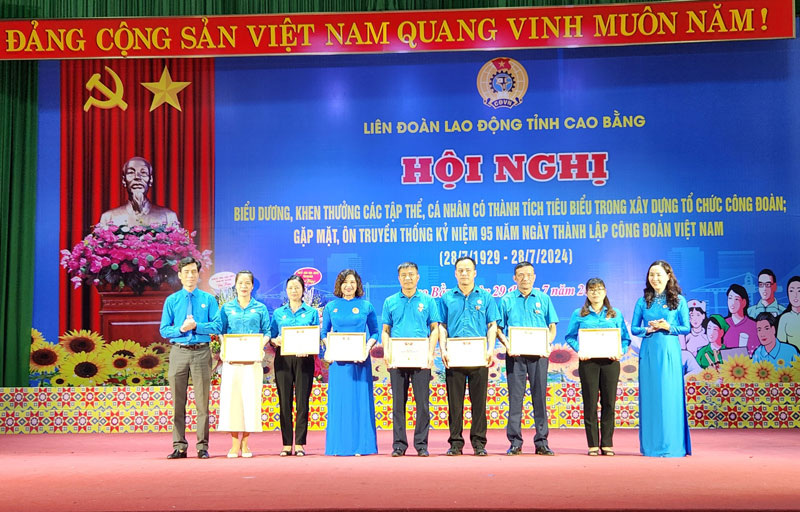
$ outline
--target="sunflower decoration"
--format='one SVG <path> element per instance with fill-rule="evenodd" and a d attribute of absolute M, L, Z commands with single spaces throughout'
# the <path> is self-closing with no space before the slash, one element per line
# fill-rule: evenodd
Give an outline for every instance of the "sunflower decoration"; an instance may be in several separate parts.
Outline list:
<path fill-rule="evenodd" d="M 795 374 L 792 368 L 785 367 L 783 368 L 777 369 L 773 375 L 774 382 L 783 383 L 787 384 L 796 382 L 795 378 Z"/>
<path fill-rule="evenodd" d="M 774 365 L 767 361 L 761 361 L 761 362 L 753 364 L 751 378 L 753 382 L 760 383 L 767 383 L 775 381 L 776 369 Z"/>
<path fill-rule="evenodd" d="M 638 381 L 639 360 L 637 356 L 630 356 L 626 358 L 623 358 L 620 362 L 620 381 L 625 382 L 634 382 Z"/>
<path fill-rule="evenodd" d="M 69 383 L 66 377 L 62 375 L 57 375 L 52 378 L 51 379 L 51 386 L 56 387 L 65 387 L 69 385 Z"/>
<path fill-rule="evenodd" d="M 751 361 L 746 355 L 739 355 L 734 357 L 730 358 L 721 365 L 719 371 L 722 378 L 723 382 L 731 384 L 745 383 L 751 380 L 753 368 Z"/>
<path fill-rule="evenodd" d="M 122 374 L 126 373 L 132 367 L 133 363 L 133 358 L 130 358 L 123 355 L 110 355 L 109 358 L 113 372 L 115 373 Z"/>
<path fill-rule="evenodd" d="M 578 355 L 572 348 L 566 345 L 554 345 L 549 357 L 549 365 L 548 367 L 550 372 L 565 373 L 569 373 L 578 363 Z"/>
<path fill-rule="evenodd" d="M 100 350 L 105 346 L 105 341 L 102 336 L 98 333 L 88 330 L 76 330 L 68 331 L 63 335 L 59 337 L 60 344 L 65 350 L 71 354 L 84 353 L 92 353 Z"/>
<path fill-rule="evenodd" d="M 66 351 L 59 345 L 50 343 L 43 340 L 32 343 L 30 357 L 30 371 L 33 373 L 40 373 L 51 372 L 63 363 L 67 355 Z"/>
<path fill-rule="evenodd" d="M 800 359 L 794 359 L 793 364 L 789 367 L 785 368 L 789 368 L 792 373 L 793 377 L 793 381 L 791 382 L 800 382 Z"/>
<path fill-rule="evenodd" d="M 133 359 L 131 369 L 135 372 L 150 376 L 158 374 L 162 372 L 164 368 L 164 356 L 155 352 L 154 350 L 148 348 L 141 353 L 140 355 Z"/>
<path fill-rule="evenodd" d="M 170 344 L 165 342 L 154 342 L 147 346 L 147 349 L 155 352 L 160 355 L 166 356 L 170 352 L 171 348 Z"/>
<path fill-rule="evenodd" d="M 116 356 L 120 356 L 132 359 L 143 353 L 144 349 L 140 344 L 135 341 L 128 339 L 120 339 L 111 342 L 103 347 L 104 350 L 113 357 Z"/>
<path fill-rule="evenodd" d="M 147 377 L 140 373 L 132 373 L 127 375 L 125 379 L 125 384 L 129 386 L 140 386 L 147 385 Z"/>
<path fill-rule="evenodd" d="M 721 377 L 719 371 L 712 367 L 709 367 L 696 374 L 698 382 L 711 383 L 718 383 Z"/>
<path fill-rule="evenodd" d="M 44 342 L 46 341 L 42 333 L 36 329 L 32 328 L 31 331 L 31 344 L 32 346 L 38 342 Z"/>
<path fill-rule="evenodd" d="M 102 352 L 80 352 L 69 355 L 66 360 L 62 369 L 62 373 L 66 378 L 67 383 L 79 387 L 87 387 L 100 385 L 108 379 L 113 370 L 107 355 Z"/>

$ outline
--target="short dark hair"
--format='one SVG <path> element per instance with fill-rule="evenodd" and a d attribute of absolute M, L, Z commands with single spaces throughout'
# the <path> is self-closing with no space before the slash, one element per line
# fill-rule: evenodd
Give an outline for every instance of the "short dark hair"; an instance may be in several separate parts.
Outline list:
<path fill-rule="evenodd" d="M 248 275 L 250 278 L 252 284 L 255 284 L 255 281 L 254 276 L 252 272 L 248 270 L 241 270 L 236 274 L 234 284 L 238 283 L 238 280 L 241 275 Z"/>
<path fill-rule="evenodd" d="M 460 257 L 455 261 L 454 266 L 456 266 L 462 261 L 466 260 L 470 261 L 473 265 L 474 270 L 477 266 L 475 260 L 471 257 L 466 255 Z"/>
<path fill-rule="evenodd" d="M 190 256 L 188 256 L 178 261 L 178 273 L 186 266 L 193 264 L 197 266 L 198 271 L 203 267 L 200 261 Z"/>
<path fill-rule="evenodd" d="M 529 267 L 530 267 L 535 271 L 534 267 L 530 262 L 526 261 L 520 261 L 514 268 L 514 274 L 516 274 L 516 271 L 522 268 Z"/>
<path fill-rule="evenodd" d="M 772 328 L 777 328 L 778 320 L 770 313 L 765 311 L 760 313 L 756 316 L 755 321 L 757 323 L 761 321 L 767 321 Z"/>
<path fill-rule="evenodd" d="M 296 281 L 300 283 L 303 292 L 305 292 L 305 283 L 303 279 L 300 275 L 295 274 L 291 276 L 286 280 L 286 287 L 292 281 Z"/>
<path fill-rule="evenodd" d="M 749 306 L 750 302 L 748 293 L 744 287 L 738 284 L 733 284 L 729 286 L 726 292 L 726 297 L 732 292 L 733 292 L 745 300 L 745 311 Z"/>
<path fill-rule="evenodd" d="M 767 275 L 771 277 L 772 279 L 773 284 L 778 282 L 775 274 L 771 269 L 765 268 L 761 270 L 757 273 L 757 278 L 761 276 L 762 275 Z"/>
<path fill-rule="evenodd" d="M 341 290 L 341 286 L 348 276 L 352 275 L 355 278 L 357 286 L 355 294 L 355 297 L 362 297 L 364 294 L 362 283 L 360 276 L 356 270 L 352 269 L 343 269 L 337 276 L 334 286 L 334 295 L 337 297 L 343 297 Z"/>
<path fill-rule="evenodd" d="M 407 261 L 402 263 L 397 267 L 398 275 L 401 270 L 409 268 L 413 268 L 415 271 L 420 272 L 416 263 L 409 261 Z"/>

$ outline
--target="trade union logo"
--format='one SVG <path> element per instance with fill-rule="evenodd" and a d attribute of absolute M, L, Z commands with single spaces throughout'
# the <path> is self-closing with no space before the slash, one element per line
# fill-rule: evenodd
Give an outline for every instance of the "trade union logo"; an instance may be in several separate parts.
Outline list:
<path fill-rule="evenodd" d="M 477 77 L 477 89 L 483 99 L 483 103 L 496 109 L 501 107 L 512 108 L 521 104 L 528 88 L 529 80 L 525 68 L 517 61 L 511 58 L 499 57 L 491 60 L 482 66 Z"/>

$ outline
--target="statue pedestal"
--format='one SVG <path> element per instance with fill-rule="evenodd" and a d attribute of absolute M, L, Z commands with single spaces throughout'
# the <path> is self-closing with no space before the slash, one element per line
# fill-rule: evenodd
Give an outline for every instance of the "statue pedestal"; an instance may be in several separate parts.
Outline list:
<path fill-rule="evenodd" d="M 100 311 L 101 333 L 107 342 L 123 339 L 129 339 L 137 342 L 143 346 L 147 346 L 154 342 L 164 341 L 159 332 L 164 301 L 173 291 L 168 289 L 146 290 L 139 296 L 130 291 L 110 291 L 98 289 L 100 296 Z"/>

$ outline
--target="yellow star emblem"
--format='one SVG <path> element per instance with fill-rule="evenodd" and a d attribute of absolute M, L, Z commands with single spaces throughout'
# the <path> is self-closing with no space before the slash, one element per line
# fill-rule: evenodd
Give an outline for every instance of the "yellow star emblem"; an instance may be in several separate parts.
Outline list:
<path fill-rule="evenodd" d="M 167 103 L 175 108 L 179 111 L 182 111 L 177 95 L 181 91 L 192 82 L 176 82 L 172 81 L 170 74 L 167 68 L 165 67 L 158 82 L 143 82 L 140 84 L 154 94 L 150 110 L 151 112 L 162 104 Z"/>

